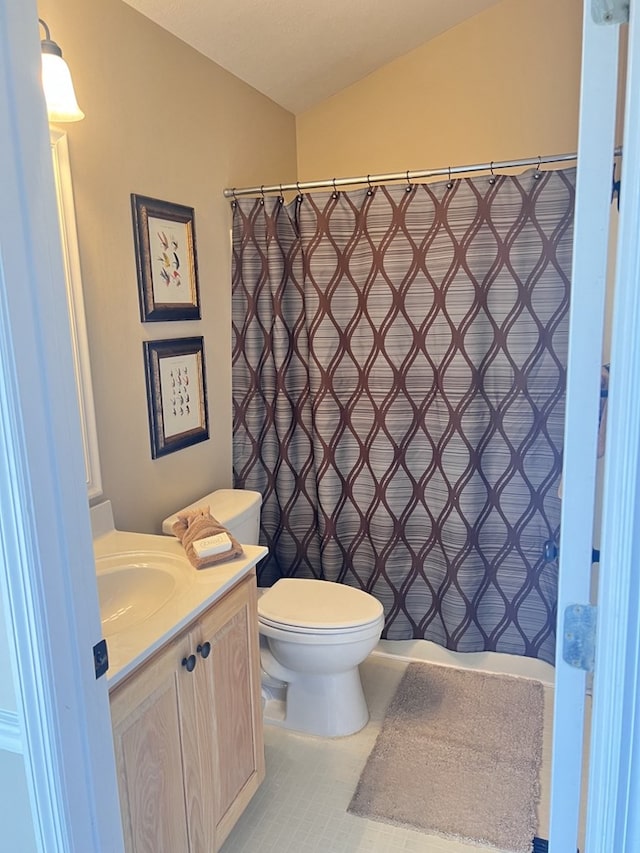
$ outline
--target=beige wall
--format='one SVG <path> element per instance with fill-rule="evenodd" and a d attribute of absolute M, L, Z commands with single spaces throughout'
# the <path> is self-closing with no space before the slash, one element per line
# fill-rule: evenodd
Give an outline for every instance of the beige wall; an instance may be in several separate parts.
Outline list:
<path fill-rule="evenodd" d="M 41 0 L 38 7 L 71 67 L 85 121 L 64 127 L 68 131 L 105 498 L 112 500 L 117 527 L 156 533 L 164 516 L 212 489 L 231 485 L 231 433 L 230 208 L 222 196 L 222 188 L 295 179 L 296 162 L 294 117 L 118 0 Z M 201 294 L 202 321 L 142 324 L 140 320 L 130 205 L 131 192 L 194 207 Z M 204 335 L 209 402 L 210 440 L 153 461 L 150 455 L 142 340 Z"/>
<path fill-rule="evenodd" d="M 299 180 L 401 171 L 576 151 L 577 137 L 582 15 L 582 0 L 505 0 L 376 72 L 314 108 L 297 117 L 298 162 Z"/>

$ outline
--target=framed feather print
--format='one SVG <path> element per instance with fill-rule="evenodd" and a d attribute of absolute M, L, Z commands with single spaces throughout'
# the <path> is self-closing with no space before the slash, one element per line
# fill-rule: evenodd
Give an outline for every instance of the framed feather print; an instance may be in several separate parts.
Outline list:
<path fill-rule="evenodd" d="M 194 214 L 193 208 L 140 195 L 132 194 L 131 199 L 141 322 L 200 319 L 199 291 Z"/>
<path fill-rule="evenodd" d="M 205 440 L 209 438 L 203 337 L 147 341 L 143 343 L 152 460 Z"/>

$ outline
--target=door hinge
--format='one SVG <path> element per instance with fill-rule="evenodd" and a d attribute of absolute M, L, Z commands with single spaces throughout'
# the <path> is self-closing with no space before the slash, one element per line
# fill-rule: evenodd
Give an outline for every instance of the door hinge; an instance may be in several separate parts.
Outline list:
<path fill-rule="evenodd" d="M 597 607 L 591 605 L 575 604 L 566 608 L 564 614 L 563 637 L 563 660 L 573 667 L 593 673 L 595 658 L 596 618 Z"/>
<path fill-rule="evenodd" d="M 591 10 L 592 18 L 596 24 L 619 24 L 628 22 L 629 18 L 630 0 L 592 0 L 591 5 Z"/>
<path fill-rule="evenodd" d="M 106 640 L 104 638 L 93 647 L 93 651 L 95 670 L 95 676 L 97 680 L 106 673 L 109 667 L 108 654 L 108 650 Z"/>

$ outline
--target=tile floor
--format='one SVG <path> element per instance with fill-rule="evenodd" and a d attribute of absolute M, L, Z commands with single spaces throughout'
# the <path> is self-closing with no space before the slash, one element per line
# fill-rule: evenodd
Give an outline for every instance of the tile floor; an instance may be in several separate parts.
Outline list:
<path fill-rule="evenodd" d="M 545 735 L 543 747 L 539 835 L 547 838 L 551 742 L 553 668 L 539 661 L 496 654 L 458 655 L 424 641 L 382 642 L 360 669 L 371 716 L 370 723 L 360 732 L 347 738 L 322 739 L 296 734 L 271 725 L 265 725 L 266 779 L 223 846 L 221 853 L 496 853 L 495 849 L 475 846 L 357 817 L 346 811 L 367 758 L 375 742 L 387 706 L 409 660 L 429 660 L 435 663 L 538 678 L 545 685 Z"/>

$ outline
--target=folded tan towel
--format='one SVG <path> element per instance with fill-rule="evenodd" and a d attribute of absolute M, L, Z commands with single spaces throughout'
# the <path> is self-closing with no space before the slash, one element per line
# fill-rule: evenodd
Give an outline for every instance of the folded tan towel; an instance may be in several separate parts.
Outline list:
<path fill-rule="evenodd" d="M 242 547 L 227 529 L 210 514 L 210 508 L 207 506 L 188 511 L 178 515 L 178 519 L 172 526 L 173 533 L 180 540 L 191 563 L 196 569 L 200 569 L 235 558 L 243 554 Z M 224 532 L 229 536 L 232 546 L 230 550 L 203 558 L 198 558 L 193 547 L 193 542 Z"/>

